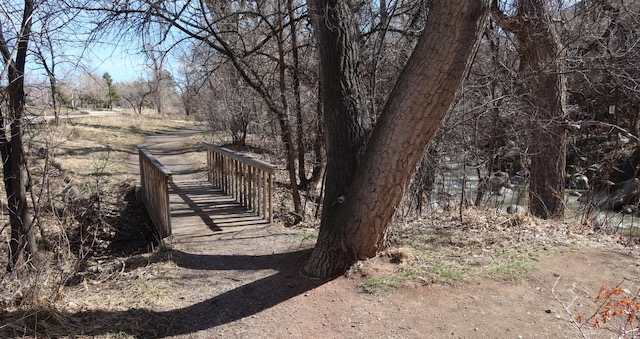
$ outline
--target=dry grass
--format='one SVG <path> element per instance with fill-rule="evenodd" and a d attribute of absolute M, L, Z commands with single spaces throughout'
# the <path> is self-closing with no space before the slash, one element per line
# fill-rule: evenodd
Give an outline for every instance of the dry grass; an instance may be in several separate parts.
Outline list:
<path fill-rule="evenodd" d="M 383 274 L 372 274 L 368 265 L 378 265 L 375 261 L 362 263 L 358 270 L 363 272 L 366 279 L 362 284 L 363 290 L 373 293 L 393 289 L 407 282 L 422 284 L 440 283 L 449 284 L 467 283 L 481 276 L 499 280 L 518 281 L 536 267 L 536 263 L 543 258 L 557 251 L 571 250 L 586 246 L 616 246 L 618 235 L 595 234 L 587 227 L 570 220 L 565 222 L 546 221 L 525 215 L 509 215 L 471 208 L 464 211 L 461 220 L 459 213 L 444 212 L 434 213 L 429 218 L 394 224 L 392 230 L 391 241 L 393 246 L 410 252 L 412 260 L 402 261 L 390 272 Z M 382 259 L 394 262 L 395 249 L 382 253 Z"/>
<path fill-rule="evenodd" d="M 126 337 L 125 333 L 136 333 L 136 322 L 150 315 L 128 311 L 132 300 L 138 300 L 140 308 L 166 296 L 165 281 L 171 277 L 155 272 L 165 272 L 163 260 L 148 258 L 158 253 L 143 255 L 139 259 L 145 261 L 135 273 L 158 277 L 151 282 L 133 277 L 120 270 L 123 262 L 138 257 L 106 258 L 103 253 L 115 234 L 121 231 L 116 224 L 125 223 L 133 216 L 123 215 L 124 195 L 138 179 L 132 172 L 137 166 L 137 145 L 153 134 L 194 126 L 197 122 L 178 119 L 163 119 L 140 116 L 118 115 L 120 116 L 78 118 L 58 124 L 28 125 L 24 135 L 33 185 L 34 200 L 41 203 L 40 223 L 43 247 L 41 265 L 20 276 L 7 274 L 2 277 L 3 287 L 0 294 L 0 318 L 10 315 L 0 326 L 0 337 L 59 337 L 94 333 L 93 325 L 122 323 L 123 333 L 114 333 L 114 337 Z M 71 278 L 85 286 L 77 300 L 87 301 L 76 305 L 63 305 L 57 310 L 51 307 L 66 290 Z M 75 199 L 81 200 L 95 194 L 100 195 L 99 210 L 95 215 L 88 215 L 85 206 L 76 211 L 68 205 L 68 194 L 72 185 L 76 191 Z M 124 312 L 113 314 L 106 312 L 106 317 L 97 316 L 88 326 L 87 319 L 77 319 L 77 313 L 97 304 Z M 85 243 L 78 244 L 74 237 L 77 233 L 79 218 L 90 218 L 90 231 L 96 233 Z M 132 280 L 140 283 L 127 283 L 127 291 L 114 296 L 101 294 L 100 283 L 117 284 L 122 280 Z M 0 251 L 6 254 L 6 242 L 1 242 Z M 6 265 L 6 255 L 0 258 L 0 265 Z M 1 200 L 6 200 L 0 181 Z M 139 220 L 134 218 L 135 227 L 142 227 Z M 3 235 L 7 235 L 8 229 L 4 227 Z"/>
<path fill-rule="evenodd" d="M 73 314 L 50 307 L 42 307 L 14 313 L 9 321 L 0 326 L 0 335 L 4 335 L 8 338 L 91 338 L 98 336 L 105 338 L 124 338 L 155 337 L 159 334 L 145 325 L 151 323 L 167 323 L 170 319 L 162 319 L 160 315 L 143 309 L 131 309 L 121 312 L 89 312 L 77 314 Z"/>
<path fill-rule="evenodd" d="M 194 126 L 194 121 L 182 120 L 171 120 L 134 115 L 130 116 L 119 116 L 80 118 L 64 121 L 59 125 L 34 125 L 25 133 L 32 136 L 31 147 L 34 151 L 45 148 L 68 170 L 79 175 L 89 176 L 98 173 L 104 173 L 110 175 L 126 175 L 128 171 L 124 162 L 127 157 L 136 153 L 136 146 L 144 141 L 147 136 L 172 130 Z"/>
<path fill-rule="evenodd" d="M 573 231 L 582 231 L 574 224 L 547 223 L 525 215 L 505 215 L 483 210 L 469 209 L 464 212 L 462 220 L 458 216 L 445 212 L 437 214 L 428 220 L 418 220 L 399 226 L 394 233 L 398 242 L 404 246 L 411 246 L 419 252 L 418 256 L 423 266 L 436 266 L 455 267 L 465 276 L 483 274 L 502 276 L 500 267 L 516 262 L 534 262 L 547 252 L 562 248 L 571 247 L 581 240 Z M 510 280 L 519 278 L 517 270 L 502 277 Z M 524 269 L 529 265 L 522 265 Z"/>
<path fill-rule="evenodd" d="M 64 296 L 54 302 L 44 300 L 19 307 L 9 307 L 0 312 L 0 317 L 4 319 L 0 328 L 0 337 L 45 337 L 49 338 L 76 337 L 136 338 L 156 335 L 152 326 L 148 326 L 149 322 L 161 324 L 168 322 L 162 316 L 161 311 L 172 307 L 169 283 L 178 277 L 172 273 L 176 267 L 168 258 L 168 252 L 158 251 L 124 259 L 128 268 L 107 274 L 87 276 L 78 286 L 61 286 L 64 290 Z"/>
<path fill-rule="evenodd" d="M 436 283 L 458 284 L 480 277 L 516 281 L 533 268 L 539 259 L 554 251 L 574 248 L 588 242 L 589 230 L 572 222 L 560 223 L 543 221 L 524 215 L 507 215 L 469 209 L 460 217 L 458 213 L 445 212 L 433 214 L 427 219 L 415 220 L 394 225 L 391 238 L 395 246 L 402 249 L 385 253 L 385 259 L 399 262 L 392 271 L 370 276 L 360 287 L 369 292 L 392 289 L 409 282 L 421 284 Z M 80 285 L 64 291 L 68 302 L 51 307 L 50 300 L 30 304 L 29 308 L 12 307 L 9 311 L 12 317 L 0 325 L 0 337 L 27 336 L 35 337 L 100 336 L 124 338 L 139 336 L 153 336 L 153 333 L 140 333 L 141 329 L 149 330 L 148 322 L 162 324 L 168 321 L 161 318 L 162 311 L 174 308 L 170 296 L 171 281 L 177 278 L 175 264 L 155 252 L 103 263 L 98 259 L 92 261 L 89 267 L 98 270 L 92 274 L 83 275 Z M 122 183 L 136 181 L 126 160 L 132 156 L 136 165 L 135 146 L 150 135 L 193 125 L 191 121 L 165 120 L 133 116 L 124 117 L 84 118 L 57 126 L 33 126 L 32 151 L 46 146 L 64 169 L 60 174 L 59 182 L 64 175 L 71 178 L 88 193 L 101 188 L 115 204 L 120 193 L 115 187 Z M 275 163 L 278 167 L 276 195 L 276 215 L 284 219 L 292 209 L 286 182 L 282 152 L 277 141 L 250 136 L 250 143 L 259 147 L 247 150 L 255 157 Z M 224 135 L 198 135 L 187 139 L 187 148 L 198 148 L 201 141 L 207 140 L 222 144 L 227 141 Z M 313 240 L 317 233 L 310 227 L 292 233 L 303 242 Z M 312 219 L 315 204 L 309 200 L 307 204 L 307 227 L 317 226 L 317 221 Z M 204 157 L 194 152 L 187 155 L 199 167 L 204 167 Z M 34 168 L 41 165 L 41 159 L 32 164 Z M 44 173 L 44 169 L 40 168 L 35 174 Z"/>

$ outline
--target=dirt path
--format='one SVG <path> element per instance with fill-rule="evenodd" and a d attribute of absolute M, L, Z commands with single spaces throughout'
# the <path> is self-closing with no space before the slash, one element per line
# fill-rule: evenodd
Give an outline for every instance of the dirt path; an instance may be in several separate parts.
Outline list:
<path fill-rule="evenodd" d="M 312 245 L 301 232 L 277 226 L 239 227 L 225 231 L 216 231 L 202 224 L 204 230 L 188 241 L 174 241 L 172 259 L 175 265 L 163 266 L 164 272 L 147 279 L 161 279 L 165 293 L 146 307 L 155 318 L 144 326 L 144 337 L 205 338 L 504 338 L 578 338 L 580 334 L 559 302 L 547 288 L 554 287 L 555 295 L 567 304 L 573 302 L 571 313 L 590 315 L 596 307 L 592 301 L 602 283 L 616 285 L 623 277 L 640 278 L 639 256 L 612 245 L 588 247 L 576 246 L 571 250 L 551 252 L 536 263 L 536 268 L 519 281 L 509 282 L 476 277 L 453 286 L 406 283 L 393 292 L 376 295 L 361 292 L 357 285 L 365 278 L 359 275 L 328 280 L 312 280 L 301 277 L 298 272 Z M 199 178 L 185 158 L 181 156 L 182 140 L 193 131 L 182 131 L 176 133 L 150 137 L 146 144 L 165 166 L 176 173 L 175 182 L 195 182 Z M 369 275 L 396 270 L 396 266 L 383 258 L 377 258 L 367 264 Z M 611 337 L 612 333 L 600 332 L 595 337 Z"/>

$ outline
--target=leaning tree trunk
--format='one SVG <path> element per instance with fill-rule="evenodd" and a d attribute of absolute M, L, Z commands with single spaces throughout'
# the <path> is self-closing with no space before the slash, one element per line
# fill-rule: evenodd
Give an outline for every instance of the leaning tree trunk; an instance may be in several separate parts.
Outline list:
<path fill-rule="evenodd" d="M 435 134 L 467 72 L 478 45 L 488 9 L 488 1 L 458 0 L 454 1 L 437 1 L 432 3 L 425 29 L 398 80 L 372 133 L 353 179 L 345 182 L 341 189 L 329 191 L 329 187 L 335 187 L 336 173 L 327 170 L 327 196 L 318 241 L 310 258 L 303 268 L 304 273 L 313 276 L 324 277 L 342 273 L 356 261 L 374 256 L 383 248 L 387 228 L 416 167 L 429 143 Z M 328 163 L 336 154 L 335 143 L 349 136 L 352 131 L 347 129 L 345 136 L 335 129 L 336 120 L 348 114 L 332 114 L 332 101 L 344 99 L 337 93 L 328 93 L 327 84 L 334 88 L 346 84 L 339 82 L 329 82 L 331 75 L 340 74 L 339 63 L 327 66 L 327 45 L 350 54 L 345 32 L 353 28 L 350 18 L 350 12 L 342 12 L 348 6 L 343 2 L 318 1 L 313 9 L 318 37 L 324 94 Z M 352 90 L 346 93 L 360 93 Z"/>
<path fill-rule="evenodd" d="M 562 123 L 565 118 L 566 88 L 566 80 L 560 58 L 562 49 L 553 27 L 547 1 L 543 0 L 522 0 L 518 2 L 516 15 L 512 18 L 505 16 L 498 7 L 497 0 L 492 1 L 492 17 L 503 29 L 515 33 L 518 40 L 524 78 L 528 79 L 532 94 L 526 98 L 531 107 L 530 132 L 534 142 L 530 147 L 531 159 L 529 197 L 529 208 L 532 215 L 545 219 L 564 217 L 564 196 L 566 152 L 566 130 Z"/>

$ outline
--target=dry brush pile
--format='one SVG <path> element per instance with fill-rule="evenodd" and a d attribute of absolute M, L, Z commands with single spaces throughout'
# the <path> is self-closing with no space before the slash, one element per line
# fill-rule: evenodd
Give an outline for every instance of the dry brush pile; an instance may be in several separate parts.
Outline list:
<path fill-rule="evenodd" d="M 144 209 L 135 197 L 135 184 L 138 179 L 131 174 L 131 165 L 137 166 L 137 153 L 135 145 L 143 142 L 147 135 L 193 125 L 192 121 L 147 118 L 139 116 L 118 116 L 112 117 L 86 118 L 64 121 L 59 124 L 36 124 L 28 126 L 25 135 L 31 185 L 28 194 L 38 235 L 39 252 L 37 257 L 26 263 L 21 269 L 3 275 L 3 288 L 0 295 L 0 307 L 5 310 L 46 305 L 60 298 L 66 286 L 74 285 L 84 281 L 103 280 L 122 269 L 124 260 L 132 254 L 150 252 L 158 242 L 153 233 L 150 221 Z M 6 198 L 2 198 L 3 219 L 8 219 L 6 212 Z M 7 241 L 0 244 L 3 253 L 7 253 Z M 0 257 L 0 265 L 6 265 L 7 255 Z M 8 226 L 1 230 L 3 236 L 8 237 Z"/>

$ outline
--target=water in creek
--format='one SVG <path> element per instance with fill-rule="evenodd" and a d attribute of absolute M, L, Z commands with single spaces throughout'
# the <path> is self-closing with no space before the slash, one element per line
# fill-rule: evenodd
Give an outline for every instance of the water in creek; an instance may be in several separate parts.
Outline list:
<path fill-rule="evenodd" d="M 458 204 L 464 199 L 469 205 L 475 201 L 479 184 L 478 169 L 472 166 L 466 166 L 461 162 L 454 161 L 447 159 L 438 168 L 434 190 L 433 199 L 429 207 L 433 209 L 446 204 Z M 623 234 L 629 234 L 640 237 L 640 215 L 612 211 L 598 210 L 589 207 L 577 200 L 586 192 L 582 190 L 576 190 L 566 189 L 565 196 L 565 218 L 577 219 L 581 224 L 588 220 L 593 225 L 602 228 L 615 229 Z M 503 187 L 493 191 L 487 190 L 483 199 L 483 208 L 499 211 L 506 213 L 509 206 L 520 206 L 523 210 L 527 210 L 528 200 L 528 184 L 524 182 L 519 184 L 512 184 L 509 188 Z"/>

